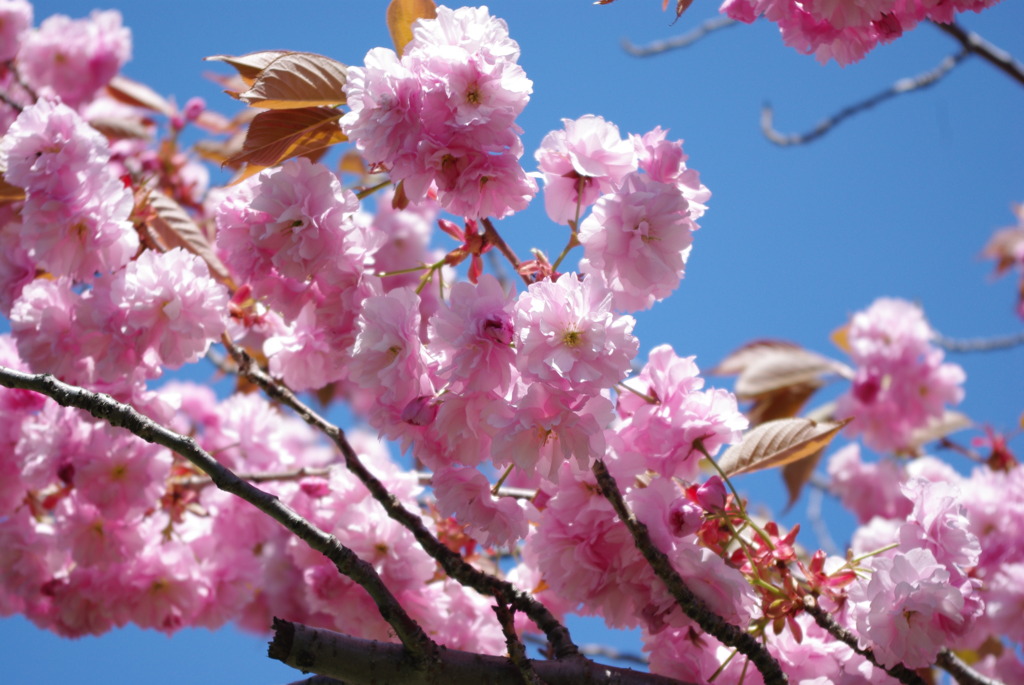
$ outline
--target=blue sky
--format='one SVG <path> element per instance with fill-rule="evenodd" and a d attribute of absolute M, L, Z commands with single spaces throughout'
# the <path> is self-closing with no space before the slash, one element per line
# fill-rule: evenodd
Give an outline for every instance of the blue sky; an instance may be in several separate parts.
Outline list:
<path fill-rule="evenodd" d="M 563 117 L 600 114 L 626 132 L 643 133 L 660 124 L 673 138 L 684 138 L 691 163 L 713 193 L 681 287 L 673 297 L 637 318 L 642 353 L 665 341 L 707 369 L 736 347 L 754 338 L 785 338 L 830 355 L 842 355 L 829 343 L 829 333 L 881 295 L 919 301 L 935 328 L 954 338 L 1018 333 L 1022 324 L 1013 314 L 1015 284 L 1012 277 L 994 283 L 979 252 L 994 229 L 1012 224 L 1011 203 L 1024 201 L 1024 88 L 977 59 L 970 59 L 937 87 L 894 100 L 847 122 L 811 146 L 781 149 L 765 141 L 758 128 L 759 108 L 770 100 L 781 130 L 803 130 L 835 111 L 900 79 L 932 68 L 957 45 L 933 26 L 922 26 L 851 67 L 823 66 L 783 45 L 773 24 L 734 27 L 687 49 L 647 59 L 630 58 L 619 46 L 622 38 L 641 43 L 684 33 L 715 13 L 713 3 L 696 3 L 674 27 L 657 0 L 624 0 L 599 8 L 584 0 L 496 0 L 490 11 L 506 19 L 522 50 L 521 64 L 535 84 L 531 102 L 519 120 L 528 156 Z M 173 3 L 125 3 L 119 8 L 134 37 L 134 56 L 124 73 L 181 102 L 200 94 L 212 107 L 231 112 L 238 108 L 203 72 L 228 72 L 203 56 L 279 48 L 316 52 L 356 65 L 370 47 L 391 45 L 382 16 L 386 2 L 204 2 L 183 0 Z M 265 658 L 265 640 L 233 631 L 184 631 L 173 638 L 134 629 L 72 642 L 38 631 L 21 618 L 0 619 L 0 669 L 8 682 L 251 683 L 287 683 L 301 675 Z M 1024 406 L 1024 349 L 980 355 L 952 355 L 968 371 L 964 412 L 1003 430 L 1016 426 Z M 980 15 L 964 15 L 961 23 L 1024 60 L 1024 3 L 1005 2 Z M 557 254 L 565 240 L 564 228 L 549 223 L 540 204 L 498 226 L 521 255 L 534 245 Z M 739 488 L 777 512 L 786 499 L 776 474 L 738 479 Z M 58 11 L 77 18 L 109 5 L 56 0 L 35 3 L 37 22 Z M 579 627 L 577 639 L 635 646 L 635 640 L 591 629 L 591 622 Z M 827 508 L 841 542 L 849 532 L 849 521 Z M 804 518 L 803 501 L 781 520 L 790 525 Z"/>

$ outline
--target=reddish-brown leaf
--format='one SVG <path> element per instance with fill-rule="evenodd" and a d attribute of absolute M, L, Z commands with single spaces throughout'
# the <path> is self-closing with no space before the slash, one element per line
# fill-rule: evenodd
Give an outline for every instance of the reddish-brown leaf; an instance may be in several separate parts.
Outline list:
<path fill-rule="evenodd" d="M 780 466 L 813 457 L 822 450 L 849 421 L 831 422 L 817 422 L 803 418 L 790 418 L 765 423 L 749 431 L 740 443 L 729 448 L 718 461 L 719 467 L 729 476 Z"/>
<path fill-rule="evenodd" d="M 120 75 L 115 75 L 107 85 L 107 93 L 115 99 L 128 105 L 150 109 L 166 116 L 171 116 L 175 109 L 166 99 L 144 84 L 132 80 Z"/>
<path fill-rule="evenodd" d="M 209 238 L 202 229 L 175 200 L 158 191 L 152 191 L 146 200 L 150 210 L 145 223 L 158 239 L 165 250 L 181 247 L 203 259 L 207 264 L 213 276 L 224 282 L 231 282 L 230 272 L 217 256 Z"/>
<path fill-rule="evenodd" d="M 782 476 L 789 497 L 786 507 L 786 511 L 798 500 L 803 488 L 812 476 L 820 460 L 825 448 L 823 447 L 816 452 L 805 458 L 785 464 L 782 469 Z"/>
<path fill-rule="evenodd" d="M 778 419 L 795 417 L 810 398 L 819 388 L 821 384 L 808 384 L 806 385 L 792 385 L 763 395 L 753 399 L 752 404 L 745 413 L 750 421 L 752 427 Z"/>
<path fill-rule="evenodd" d="M 221 61 L 233 66 L 248 87 L 252 86 L 261 72 L 275 60 L 293 51 L 270 50 L 250 53 L 240 56 L 217 55 L 206 57 L 205 61 Z"/>
<path fill-rule="evenodd" d="M 406 45 L 413 38 L 412 24 L 420 18 L 436 18 L 436 4 L 431 0 L 391 0 L 386 12 L 386 22 L 398 55 L 401 56 Z"/>
<path fill-rule="evenodd" d="M 345 103 L 344 85 L 347 79 L 345 65 L 327 57 L 313 53 L 295 52 L 282 55 L 262 69 L 248 90 L 238 95 L 238 99 L 253 107 L 269 109 L 291 109 L 321 106 L 333 106 Z"/>
<path fill-rule="evenodd" d="M 329 146 L 347 140 L 338 124 L 343 112 L 332 107 L 311 107 L 302 109 L 274 110 L 259 113 L 251 122 L 241 151 L 227 160 L 228 165 L 247 163 L 250 167 L 263 168 L 273 166 L 293 157 L 302 156 L 311 157 L 324 152 Z"/>
<path fill-rule="evenodd" d="M 150 129 L 143 120 L 137 119 L 106 117 L 99 117 L 88 120 L 88 124 L 109 139 L 124 139 L 147 140 L 151 138 Z"/>
<path fill-rule="evenodd" d="M 9 183 L 0 174 L 0 204 L 5 204 L 24 200 L 26 196 L 24 189 Z"/>

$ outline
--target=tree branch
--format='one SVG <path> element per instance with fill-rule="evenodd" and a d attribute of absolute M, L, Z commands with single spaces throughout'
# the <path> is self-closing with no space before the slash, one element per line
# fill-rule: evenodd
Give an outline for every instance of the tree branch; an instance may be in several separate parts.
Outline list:
<path fill-rule="evenodd" d="M 407 510 L 362 463 L 348 441 L 343 430 L 320 416 L 304 403 L 290 390 L 278 383 L 260 368 L 249 355 L 226 338 L 223 342 L 238 365 L 241 374 L 258 385 L 273 399 L 293 409 L 306 423 L 324 434 L 339 448 L 349 471 L 360 480 L 391 518 L 409 530 L 427 553 L 436 560 L 450 577 L 463 585 L 512 607 L 528 616 L 548 637 L 558 659 L 578 656 L 579 652 L 568 631 L 542 603 L 505 581 L 477 569 L 437 539 L 425 526 L 419 515 Z"/>
<path fill-rule="evenodd" d="M 486 683 L 490 685 L 523 685 L 523 676 L 509 658 L 476 654 L 450 649 L 442 649 L 435 681 L 420 673 L 410 673 L 408 667 L 403 665 L 403 651 L 399 645 L 365 640 L 282 620 L 274 619 L 275 634 L 269 648 L 269 656 L 295 668 L 336 679 L 350 685 L 363 685 L 371 683 L 401 683 L 405 685 L 434 685 L 438 683 Z M 578 658 L 558 661 L 526 660 L 539 678 L 548 685 L 687 685 L 668 677 L 600 664 Z"/>
<path fill-rule="evenodd" d="M 111 397 L 61 382 L 49 374 L 31 375 L 0 366 L 0 386 L 31 390 L 49 397 L 62 406 L 82 409 L 112 426 L 126 429 L 143 440 L 164 446 L 183 457 L 209 475 L 219 489 L 239 497 L 252 504 L 333 562 L 340 572 L 360 585 L 373 599 L 382 617 L 395 630 L 407 659 L 418 671 L 429 672 L 436 663 L 439 647 L 405 611 L 370 564 L 362 560 L 333 536 L 319 529 L 272 495 L 244 481 L 229 469 L 218 462 L 192 439 L 165 428 L 128 405 L 116 401 Z"/>
<path fill-rule="evenodd" d="M 775 129 L 773 121 L 774 117 L 773 110 L 769 103 L 762 108 L 761 119 L 761 126 L 764 136 L 777 145 L 782 146 L 800 145 L 808 143 L 822 136 L 844 120 L 894 97 L 930 87 L 946 76 L 964 59 L 971 53 L 965 49 L 956 54 L 948 56 L 941 61 L 936 68 L 912 78 L 900 79 L 887 89 L 869 98 L 844 108 L 830 117 L 822 121 L 813 129 L 805 133 L 784 134 Z"/>
<path fill-rule="evenodd" d="M 936 27 L 956 39 L 966 51 L 976 55 L 993 65 L 1024 86 L 1024 65 L 1017 61 L 1007 52 L 993 45 L 976 33 L 967 31 L 961 27 L 955 22 L 948 24 L 933 22 Z"/>
<path fill-rule="evenodd" d="M 933 338 L 937 345 L 950 352 L 981 352 L 1007 349 L 1024 344 L 1024 332 L 1020 334 L 990 338 L 981 338 L 961 340 L 950 338 L 938 334 Z"/>
<path fill-rule="evenodd" d="M 982 675 L 972 669 L 951 651 L 947 649 L 943 649 L 938 655 L 936 663 L 942 668 L 952 675 L 959 685 L 1003 685 L 1000 681 Z"/>
<path fill-rule="evenodd" d="M 610 646 L 601 644 L 584 644 L 579 646 L 580 652 L 586 656 L 636 664 L 640 666 L 647 667 L 650 660 L 641 654 L 623 652 Z M 523 637 L 523 642 L 534 644 L 538 646 L 546 646 L 546 641 L 542 637 L 527 633 Z"/>
<path fill-rule="evenodd" d="M 637 45 L 625 38 L 622 42 L 622 47 L 628 53 L 637 57 L 645 57 L 687 47 L 698 41 L 713 32 L 738 24 L 737 20 L 724 16 L 720 16 L 708 20 L 692 31 L 681 36 L 649 43 L 645 45 Z"/>
<path fill-rule="evenodd" d="M 762 675 L 766 685 L 774 685 L 789 682 L 779 664 L 761 643 L 744 630 L 729 623 L 710 609 L 701 598 L 694 594 L 675 570 L 666 554 L 655 546 L 648 533 L 646 525 L 639 521 L 626 505 L 613 477 L 608 471 L 603 461 L 597 460 L 592 469 L 604 496 L 609 500 L 617 514 L 632 534 L 636 545 L 659 578 L 665 583 L 669 591 L 688 617 L 698 624 L 704 631 L 748 657 Z"/>

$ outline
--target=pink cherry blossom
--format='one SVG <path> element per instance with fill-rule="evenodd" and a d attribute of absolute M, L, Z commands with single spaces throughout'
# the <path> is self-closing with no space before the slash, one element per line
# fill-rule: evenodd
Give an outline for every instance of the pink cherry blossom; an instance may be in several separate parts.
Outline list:
<path fill-rule="evenodd" d="M 901 663 L 910 668 L 930 667 L 941 648 L 969 628 L 972 618 L 966 601 L 974 591 L 970 580 L 951 585 L 951 574 L 927 549 L 915 548 L 891 557 L 874 557 L 870 563 L 872 571 L 870 578 L 854 584 L 850 590 L 851 610 L 861 640 L 870 645 L 881 664 L 888 667 Z"/>
<path fill-rule="evenodd" d="M 625 389 L 618 396 L 619 413 L 623 420 L 610 431 L 610 442 L 618 458 L 628 464 L 637 463 L 660 474 L 693 480 L 697 473 L 697 464 L 703 456 L 694 444 L 698 439 L 712 456 L 725 444 L 737 441 L 749 422 L 738 410 L 735 396 L 722 389 L 701 390 L 704 383 L 692 358 L 679 358 L 669 345 L 661 345 L 650 352 L 647 364 L 636 379 L 626 380 L 627 387 L 652 399 L 648 402 Z"/>
<path fill-rule="evenodd" d="M 17 55 L 23 39 L 33 23 L 33 6 L 26 0 L 3 0 L 0 4 L 0 62 L 11 60 Z"/>
<path fill-rule="evenodd" d="M 432 479 L 432 484 L 440 513 L 447 516 L 458 516 L 459 521 L 465 525 L 467 532 L 484 545 L 491 546 L 510 546 L 519 540 L 526 537 L 529 527 L 527 516 L 530 512 L 537 513 L 527 501 L 509 497 L 496 497 L 491 494 L 491 487 L 484 475 L 474 468 L 450 468 L 434 472 Z"/>
<path fill-rule="evenodd" d="M 115 320 L 120 335 L 131 341 L 140 358 L 145 358 L 148 353 L 156 354 L 163 365 L 174 368 L 198 360 L 225 330 L 226 324 L 228 297 L 226 289 L 212 278 L 205 262 L 179 247 L 165 253 L 147 251 L 115 276 L 110 285 L 109 299 L 118 308 Z"/>
<path fill-rule="evenodd" d="M 639 343 L 631 333 L 635 322 L 631 316 L 617 316 L 611 312 L 611 294 L 604 290 L 591 278 L 581 280 L 574 272 L 553 281 L 546 280 L 531 284 L 516 302 L 514 322 L 518 366 L 526 381 L 538 380 L 556 389 L 593 394 L 622 380 L 628 372 L 632 358 L 636 355 Z"/>
<path fill-rule="evenodd" d="M 619 189 L 598 199 L 593 211 L 580 225 L 579 240 L 584 249 L 584 257 L 580 263 L 580 270 L 585 274 L 599 276 L 613 295 L 613 304 L 619 311 L 634 311 L 650 308 L 654 302 L 665 298 L 679 285 L 690 250 L 694 225 L 689 217 L 687 201 L 676 186 L 656 181 L 645 175 L 633 174 L 625 178 Z"/>
<path fill-rule="evenodd" d="M 946 406 L 960 402 L 963 397 L 964 372 L 957 364 L 943 363 L 944 353 L 930 343 L 932 333 L 919 307 L 901 300 L 882 298 L 853 317 L 846 334 L 851 357 L 857 366 L 852 388 L 838 400 L 836 416 L 855 418 L 848 431 L 854 434 L 861 434 L 867 446 L 880 451 L 895 451 L 907 448 L 914 432 L 941 416 Z"/>
<path fill-rule="evenodd" d="M 108 272 L 123 266 L 135 255 L 139 245 L 137 234 L 128 219 L 134 203 L 131 194 L 108 166 L 110 155 L 105 139 L 70 108 L 58 102 L 43 99 L 23 110 L 0 143 L 0 168 L 4 168 L 7 180 L 25 189 L 27 197 L 22 212 L 21 245 L 37 263 L 57 275 L 67 275 L 77 280 L 90 280 L 95 272 Z"/>
<path fill-rule="evenodd" d="M 535 155 L 539 172 L 543 175 L 545 206 L 549 217 L 557 223 L 565 224 L 579 219 L 581 212 L 594 203 L 600 196 L 613 191 L 627 174 L 637 169 L 636 153 L 631 141 L 622 139 L 616 126 L 599 116 L 586 115 L 576 120 L 563 119 L 563 130 L 552 132 L 546 135 Z"/>
<path fill-rule="evenodd" d="M 511 345 L 514 334 L 512 320 L 512 293 L 506 293 L 498 280 L 489 274 L 484 274 L 476 285 L 465 282 L 455 283 L 451 289 L 447 306 L 442 306 L 431 320 L 429 327 L 430 350 L 437 358 L 438 374 L 454 383 L 453 389 L 473 392 L 494 389 L 501 393 L 510 389 L 515 363 L 515 352 Z"/>
<path fill-rule="evenodd" d="M 131 56 L 131 32 L 122 26 L 120 11 L 93 11 L 88 19 L 74 20 L 64 15 L 54 15 L 44 20 L 38 29 L 31 31 L 25 39 L 18 56 L 20 66 L 29 82 L 37 89 L 50 89 L 71 107 L 77 108 L 89 100 L 114 77 Z"/>

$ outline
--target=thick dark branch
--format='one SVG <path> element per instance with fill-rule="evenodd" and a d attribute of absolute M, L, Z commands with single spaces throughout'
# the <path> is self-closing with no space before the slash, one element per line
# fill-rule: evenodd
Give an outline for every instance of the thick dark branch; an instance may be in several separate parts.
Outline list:
<path fill-rule="evenodd" d="M 1024 65 L 1017 61 L 1007 52 L 993 45 L 974 32 L 967 31 L 954 22 L 950 24 L 935 23 L 936 27 L 955 38 L 965 50 L 980 57 L 1005 73 L 1024 86 Z"/>
<path fill-rule="evenodd" d="M 427 529 L 418 513 L 409 512 L 362 463 L 348 441 L 343 430 L 320 416 L 288 389 L 278 383 L 255 364 L 249 355 L 235 346 L 231 341 L 225 339 L 225 345 L 238 364 L 241 374 L 261 387 L 268 396 L 294 410 L 305 422 L 325 435 L 339 448 L 350 472 L 357 477 L 384 508 L 388 516 L 409 530 L 427 553 L 436 560 L 452 579 L 486 596 L 491 596 L 525 614 L 546 634 L 558 659 L 580 655 L 578 649 L 572 641 L 568 631 L 542 603 L 505 581 L 477 569 L 441 542 Z"/>
<path fill-rule="evenodd" d="M 952 71 L 970 52 L 965 49 L 956 54 L 948 56 L 935 68 L 916 77 L 900 79 L 889 88 L 867 99 L 844 108 L 830 117 L 822 121 L 813 129 L 805 133 L 783 134 L 774 128 L 772 107 L 767 104 L 762 108 L 761 119 L 762 132 L 768 140 L 780 146 L 786 146 L 806 144 L 822 136 L 844 120 L 894 97 L 926 88 L 935 84 Z"/>
<path fill-rule="evenodd" d="M 859 646 L 857 636 L 836 622 L 829 613 L 819 606 L 814 597 L 804 597 L 804 608 L 820 627 L 824 629 L 837 640 L 841 641 L 876 667 L 882 669 L 894 678 L 907 685 L 926 685 L 923 679 L 910 669 L 900 664 L 892 668 L 886 668 L 879 663 L 870 649 L 864 649 Z"/>
<path fill-rule="evenodd" d="M 507 657 L 487 656 L 450 649 L 442 649 L 435 681 L 424 674 L 416 674 L 401 668 L 402 648 L 398 645 L 364 640 L 281 620 L 274 619 L 275 636 L 270 644 L 269 656 L 295 668 L 337 679 L 349 685 L 366 685 L 372 683 L 401 683 L 405 685 L 435 685 L 439 683 L 476 683 L 492 685 L 523 685 L 522 675 Z M 686 685 L 679 681 L 663 676 L 595 663 L 584 658 L 566 660 L 526 660 L 536 674 L 546 685 Z"/>
<path fill-rule="evenodd" d="M 670 593 L 687 616 L 705 631 L 727 646 L 735 648 L 749 659 L 761 673 L 766 685 L 774 685 L 789 682 L 779 664 L 761 643 L 748 632 L 729 623 L 710 609 L 701 598 L 694 594 L 675 570 L 666 554 L 657 548 L 650 538 L 646 525 L 639 521 L 627 507 L 613 477 L 608 471 L 603 461 L 597 460 L 592 468 L 602 493 L 609 500 L 617 514 L 632 534 L 636 545 L 659 578 L 665 583 Z"/>
<path fill-rule="evenodd" d="M 395 631 L 403 646 L 397 647 L 418 670 L 428 671 L 436 661 L 438 646 L 404 610 L 382 581 L 371 564 L 364 561 L 334 537 L 316 527 L 272 495 L 244 481 L 217 461 L 192 439 L 163 427 L 128 405 L 116 401 L 108 395 L 95 393 L 62 382 L 47 374 L 37 375 L 27 374 L 0 366 L 0 385 L 34 391 L 49 397 L 62 406 L 79 408 L 114 427 L 124 428 L 145 441 L 164 446 L 185 458 L 208 475 L 219 489 L 242 498 L 283 525 L 287 529 L 333 562 L 340 572 L 362 586 L 375 602 L 382 616 Z"/>
<path fill-rule="evenodd" d="M 950 352 L 983 352 L 1007 349 L 1024 344 L 1024 333 L 1019 334 L 992 338 L 958 340 L 940 335 L 936 335 L 934 339 L 937 345 Z"/>
<path fill-rule="evenodd" d="M 708 20 L 692 31 L 681 36 L 649 43 L 645 45 L 637 45 L 627 40 L 622 40 L 622 46 L 625 51 L 634 56 L 645 57 L 687 47 L 713 32 L 735 25 L 740 23 L 730 17 L 720 16 Z"/>

